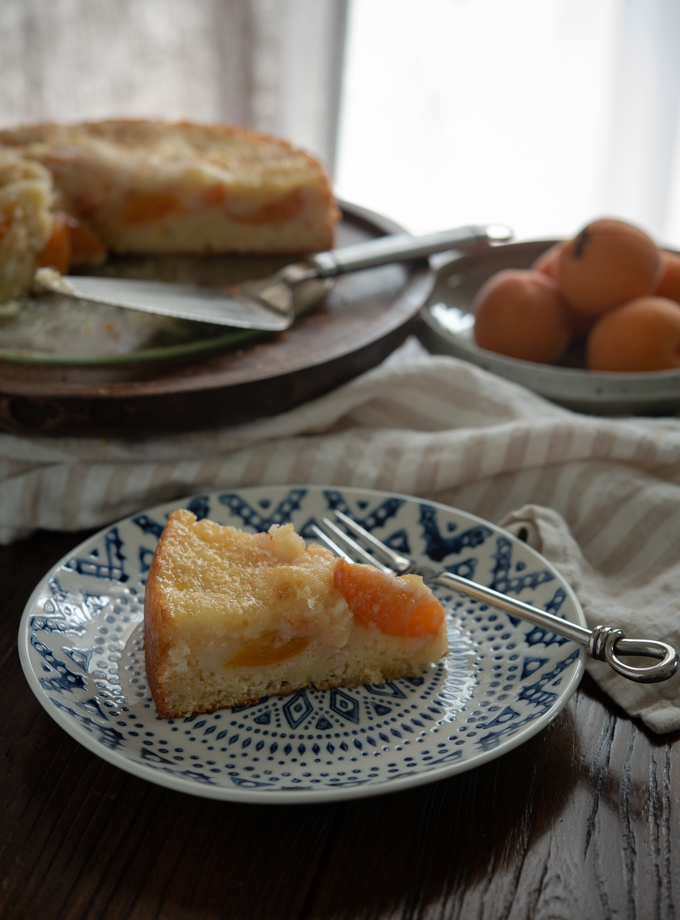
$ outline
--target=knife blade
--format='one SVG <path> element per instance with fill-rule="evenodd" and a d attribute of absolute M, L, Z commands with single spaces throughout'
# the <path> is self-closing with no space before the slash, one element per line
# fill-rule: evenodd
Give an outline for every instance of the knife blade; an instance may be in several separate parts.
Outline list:
<path fill-rule="evenodd" d="M 293 319 L 291 304 L 279 310 L 274 303 L 247 294 L 241 289 L 237 297 L 223 289 L 165 282 L 90 276 L 62 276 L 51 270 L 40 269 L 36 274 L 36 282 L 38 286 L 51 292 L 97 303 L 112 305 L 145 312 L 231 327 L 269 331 L 282 331 L 289 327 Z"/>

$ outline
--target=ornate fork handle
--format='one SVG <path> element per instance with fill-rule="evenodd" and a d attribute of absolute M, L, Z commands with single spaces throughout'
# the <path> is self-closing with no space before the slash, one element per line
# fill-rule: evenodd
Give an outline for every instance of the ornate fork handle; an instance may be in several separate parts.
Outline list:
<path fill-rule="evenodd" d="M 678 654 L 672 646 L 657 640 L 637 639 L 626 639 L 621 629 L 599 625 L 591 630 L 569 622 L 549 613 L 457 575 L 446 573 L 424 574 L 424 580 L 428 583 L 435 583 L 459 590 L 479 600 L 488 601 L 494 605 L 577 643 L 586 648 L 590 657 L 607 662 L 617 673 L 631 680 L 643 683 L 653 683 L 668 679 L 676 672 L 679 662 Z M 660 659 L 657 663 L 644 667 L 628 665 L 621 661 L 619 656 L 629 657 L 633 656 Z"/>

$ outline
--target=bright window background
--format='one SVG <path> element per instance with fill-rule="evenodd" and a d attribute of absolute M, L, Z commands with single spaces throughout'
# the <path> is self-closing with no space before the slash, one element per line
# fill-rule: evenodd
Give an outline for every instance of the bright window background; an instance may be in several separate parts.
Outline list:
<path fill-rule="evenodd" d="M 680 5 L 676 0 L 351 0 L 336 182 L 338 195 L 388 215 L 416 233 L 469 223 L 504 222 L 521 238 L 573 235 L 584 222 L 605 214 L 635 221 L 661 241 L 680 247 L 680 146 L 677 142 L 680 95 Z"/>

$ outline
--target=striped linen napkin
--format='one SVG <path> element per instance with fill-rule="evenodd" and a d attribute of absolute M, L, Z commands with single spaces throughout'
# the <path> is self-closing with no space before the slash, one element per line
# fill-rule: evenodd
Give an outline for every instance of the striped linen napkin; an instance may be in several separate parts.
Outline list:
<path fill-rule="evenodd" d="M 8 543 L 41 528 L 69 531 L 100 526 L 150 505 L 204 490 L 267 484 L 328 484 L 375 488 L 420 496 L 449 504 L 528 535 L 528 542 L 555 564 L 577 593 L 591 626 L 603 623 L 620 627 L 631 637 L 658 638 L 680 647 L 680 419 L 611 419 L 577 414 L 551 404 L 527 390 L 454 358 L 429 356 L 413 340 L 382 365 L 329 394 L 282 415 L 233 428 L 161 437 L 111 440 L 0 435 L 0 542 Z M 680 674 L 660 685 L 640 686 L 615 675 L 604 663 L 589 661 L 588 669 L 599 685 L 632 716 L 639 716 L 656 733 L 680 729 Z"/>

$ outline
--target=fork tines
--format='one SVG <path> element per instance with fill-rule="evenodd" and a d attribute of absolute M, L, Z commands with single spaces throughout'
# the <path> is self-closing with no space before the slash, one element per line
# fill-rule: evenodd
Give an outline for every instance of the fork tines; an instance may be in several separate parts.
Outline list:
<path fill-rule="evenodd" d="M 411 567 L 410 561 L 387 546 L 341 511 L 334 510 L 335 517 L 357 536 L 366 542 L 390 564 L 384 564 L 375 554 L 370 552 L 326 516 L 322 520 L 324 527 L 331 532 L 332 536 L 325 532 L 315 525 L 311 525 L 314 532 L 332 551 L 349 562 L 361 561 L 374 566 L 386 573 L 400 573 Z"/>

